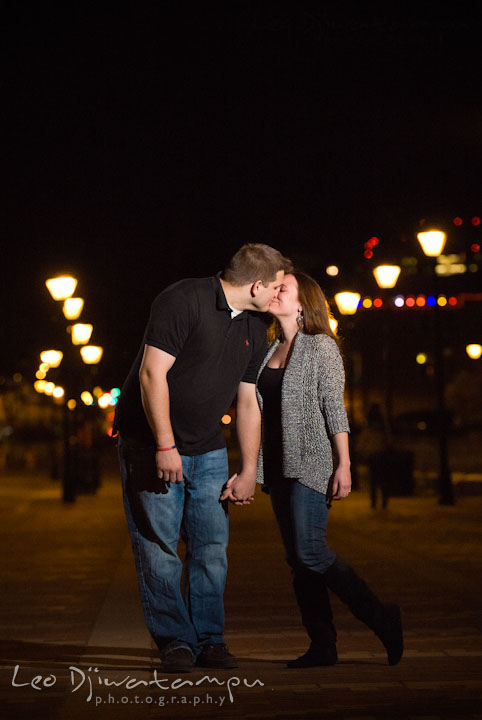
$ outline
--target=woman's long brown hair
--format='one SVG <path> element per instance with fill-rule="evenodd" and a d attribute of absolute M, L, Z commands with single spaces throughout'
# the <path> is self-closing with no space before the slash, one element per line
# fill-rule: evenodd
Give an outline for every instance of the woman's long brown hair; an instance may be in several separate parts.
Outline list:
<path fill-rule="evenodd" d="M 329 319 L 331 314 L 330 309 L 323 292 L 318 283 L 310 275 L 298 270 L 294 270 L 291 274 L 296 278 L 298 286 L 298 297 L 303 309 L 303 332 L 308 335 L 325 334 L 331 337 L 340 345 L 339 337 L 332 330 L 330 326 Z M 270 326 L 269 339 L 272 340 L 280 334 L 280 328 L 276 320 L 274 326 Z"/>

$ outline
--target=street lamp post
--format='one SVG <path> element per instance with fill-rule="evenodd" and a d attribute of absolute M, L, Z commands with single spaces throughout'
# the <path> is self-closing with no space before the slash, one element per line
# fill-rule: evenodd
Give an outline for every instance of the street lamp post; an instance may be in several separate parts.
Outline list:
<path fill-rule="evenodd" d="M 361 297 L 359 293 L 348 291 L 344 291 L 335 294 L 334 298 L 338 309 L 341 314 L 350 316 L 355 314 L 359 304 Z M 348 401 L 348 407 L 350 419 L 353 420 L 354 389 L 353 366 L 353 362 L 351 357 L 349 357 L 347 365 L 347 379 Z"/>
<path fill-rule="evenodd" d="M 433 312 L 434 324 L 434 367 L 436 390 L 438 442 L 439 448 L 439 474 L 438 481 L 439 505 L 454 505 L 454 496 L 448 457 L 447 411 L 445 401 L 445 368 L 441 327 L 440 306 L 436 301 Z M 438 298 L 438 283 L 435 268 L 436 258 L 442 254 L 446 239 L 446 234 L 440 231 L 433 230 L 418 233 L 417 237 L 424 253 L 427 257 L 433 259 L 431 263 L 434 277 L 435 289 L 435 297 Z"/>
<path fill-rule="evenodd" d="M 354 421 L 354 388 L 355 380 L 354 376 L 353 357 L 351 351 L 346 354 L 346 378 L 348 409 L 348 417 L 351 428 L 351 438 L 350 442 L 352 457 L 352 483 L 355 490 L 358 486 L 357 468 L 356 457 L 356 429 Z M 348 291 L 336 293 L 334 297 L 338 310 L 341 315 L 351 316 L 355 314 L 359 305 L 361 297 L 359 293 Z"/>
<path fill-rule="evenodd" d="M 80 355 L 84 365 L 91 366 L 98 363 L 102 356 L 103 349 L 99 346 L 87 346 L 94 327 L 90 324 L 77 323 L 70 328 L 72 344 L 65 348 L 65 353 L 58 351 L 49 351 L 42 354 L 41 359 L 51 367 L 59 367 L 64 359 L 63 368 L 66 382 L 69 386 L 69 393 L 70 399 L 65 398 L 63 406 L 63 498 L 64 502 L 74 502 L 77 492 L 79 476 L 78 429 L 77 401 L 73 396 L 80 396 L 84 385 L 79 368 L 79 358 L 74 356 L 74 346 L 81 346 Z M 57 301 L 63 301 L 63 313 L 67 320 L 75 320 L 80 316 L 84 303 L 83 298 L 72 298 L 73 294 L 77 285 L 77 279 L 70 277 L 60 277 L 47 280 L 46 285 L 53 299 Z"/>
<path fill-rule="evenodd" d="M 384 394 L 385 416 L 385 427 L 387 436 L 391 441 L 392 429 L 393 401 L 393 396 L 391 344 L 391 338 L 388 309 L 386 306 L 387 298 L 386 290 L 395 288 L 401 269 L 399 265 L 379 265 L 373 269 L 373 274 L 378 285 L 384 295 L 383 300 L 382 322 L 383 326 L 382 360 L 383 366 Z"/>

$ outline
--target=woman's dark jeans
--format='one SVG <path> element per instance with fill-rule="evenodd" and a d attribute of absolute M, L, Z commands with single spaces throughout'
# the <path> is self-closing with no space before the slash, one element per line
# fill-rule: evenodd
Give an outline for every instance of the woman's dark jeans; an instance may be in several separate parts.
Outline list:
<path fill-rule="evenodd" d="M 324 575 L 337 556 L 326 544 L 326 534 L 329 511 L 325 495 L 306 486 L 294 479 L 281 478 L 270 484 L 269 491 L 271 501 L 286 553 L 286 559 L 292 570 L 294 590 L 301 613 L 303 623 L 309 635 L 313 649 L 325 650 L 334 646 L 336 642 L 336 633 L 332 620 L 332 613 Z"/>

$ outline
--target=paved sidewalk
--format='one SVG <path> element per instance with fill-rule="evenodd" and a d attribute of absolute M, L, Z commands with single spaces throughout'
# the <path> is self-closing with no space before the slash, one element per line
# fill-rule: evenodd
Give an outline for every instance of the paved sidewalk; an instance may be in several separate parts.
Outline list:
<path fill-rule="evenodd" d="M 340 663 L 334 667 L 292 671 L 285 668 L 285 661 L 305 650 L 308 642 L 301 627 L 268 498 L 260 492 L 251 507 L 231 509 L 230 567 L 226 592 L 227 642 L 241 663 L 237 671 L 197 671 L 181 678 L 160 674 L 158 657 L 144 626 L 117 478 L 108 478 L 96 496 L 80 496 L 72 507 L 61 504 L 59 487 L 44 477 L 0 477 L 0 529 L 3 552 L 1 604 L 1 717 L 32 720 L 89 718 L 127 720 L 158 718 L 277 718 L 291 720 L 306 718 L 362 719 L 377 718 L 482 718 L 482 621 L 480 609 L 482 556 L 482 497 L 461 498 L 455 508 L 439 507 L 434 498 L 394 498 L 387 511 L 370 511 L 367 495 L 356 493 L 333 507 L 329 529 L 330 545 L 362 574 L 383 599 L 400 601 L 404 610 L 406 651 L 400 666 L 388 667 L 381 643 L 335 599 L 333 603 L 339 638 Z"/>

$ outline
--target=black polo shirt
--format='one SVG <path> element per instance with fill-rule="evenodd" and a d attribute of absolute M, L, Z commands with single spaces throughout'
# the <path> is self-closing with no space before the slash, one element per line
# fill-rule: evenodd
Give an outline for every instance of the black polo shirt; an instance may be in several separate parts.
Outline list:
<path fill-rule="evenodd" d="M 181 455 L 195 455 L 221 448 L 225 445 L 219 421 L 234 399 L 240 381 L 255 383 L 258 370 L 267 348 L 265 321 L 260 313 L 244 311 L 233 319 L 218 276 L 206 278 L 182 280 L 166 288 L 153 302 L 149 320 L 139 352 L 122 389 L 116 411 L 114 427 L 122 436 L 153 442 L 153 437 L 143 409 L 138 375 L 146 343 L 162 350 L 177 358 L 167 375 L 170 397 L 170 416 L 176 443 Z"/>

